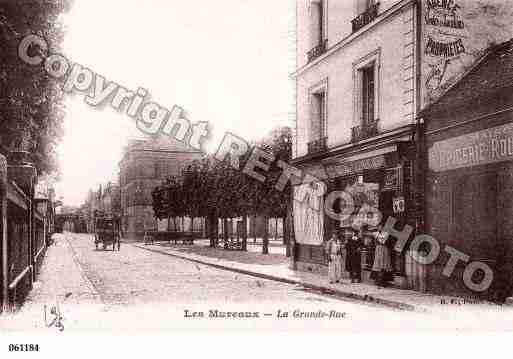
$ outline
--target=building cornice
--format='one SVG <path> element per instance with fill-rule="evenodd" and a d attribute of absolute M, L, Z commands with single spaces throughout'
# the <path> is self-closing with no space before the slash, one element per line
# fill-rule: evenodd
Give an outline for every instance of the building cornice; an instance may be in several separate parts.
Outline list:
<path fill-rule="evenodd" d="M 321 161 L 330 157 L 351 156 L 368 151 L 373 151 L 382 147 L 385 147 L 398 142 L 405 142 L 412 141 L 415 130 L 415 125 L 410 124 L 405 126 L 386 132 L 358 142 L 345 144 L 331 148 L 326 151 L 319 153 L 295 158 L 291 160 L 291 164 L 295 165 L 299 165 L 311 162 Z"/>
<path fill-rule="evenodd" d="M 314 60 L 302 66 L 293 73 L 291 75 L 292 78 L 296 78 L 313 67 L 322 62 L 329 57 L 354 41 L 383 22 L 390 18 L 405 7 L 416 3 L 418 0 L 401 0 L 382 13 L 373 21 L 357 31 L 347 36 L 329 48 L 325 53 Z"/>

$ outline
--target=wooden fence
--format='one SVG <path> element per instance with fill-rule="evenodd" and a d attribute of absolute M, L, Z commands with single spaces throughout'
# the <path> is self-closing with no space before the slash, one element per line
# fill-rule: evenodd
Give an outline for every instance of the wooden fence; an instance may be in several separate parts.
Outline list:
<path fill-rule="evenodd" d="M 0 253 L 1 273 L 0 277 L 1 291 L 0 295 L 1 311 L 15 311 L 25 299 L 32 287 L 43 260 L 47 245 L 47 224 L 46 217 L 37 212 L 34 197 L 34 188 L 36 173 L 35 168 L 27 164 L 17 165 L 8 165 L 5 157 L 0 154 L 0 238 L 1 242 Z"/>

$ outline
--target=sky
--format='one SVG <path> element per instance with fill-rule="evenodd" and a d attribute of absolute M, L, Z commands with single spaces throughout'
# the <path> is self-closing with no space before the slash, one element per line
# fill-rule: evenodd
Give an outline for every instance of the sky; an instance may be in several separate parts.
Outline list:
<path fill-rule="evenodd" d="M 188 111 L 191 122 L 208 121 L 211 127 L 212 138 L 206 147 L 213 152 L 227 130 L 249 140 L 265 136 L 272 127 L 292 124 L 294 107 L 293 84 L 290 75 L 294 70 L 293 29 L 294 3 L 290 0 L 222 0 L 216 1 L 200 0 L 75 0 L 74 8 L 65 17 L 67 33 L 62 54 L 71 61 L 86 66 L 96 73 L 134 91 L 139 87 L 149 90 L 152 100 L 168 108 L 178 105 Z M 66 98 L 67 108 L 64 138 L 58 149 L 60 158 L 61 180 L 56 186 L 57 195 L 63 197 L 66 205 L 79 205 L 83 203 L 89 190 L 109 181 L 116 181 L 123 148 L 129 138 L 142 137 L 130 117 L 109 107 L 98 109 L 84 103 L 84 94 L 76 92 Z"/>

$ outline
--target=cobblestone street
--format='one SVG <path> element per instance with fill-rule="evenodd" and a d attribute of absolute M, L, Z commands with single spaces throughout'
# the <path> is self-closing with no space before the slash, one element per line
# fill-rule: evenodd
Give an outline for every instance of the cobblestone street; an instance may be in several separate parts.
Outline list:
<path fill-rule="evenodd" d="M 8 330 L 57 330 L 45 327 L 43 317 L 45 304 L 49 307 L 58 303 L 66 330 L 117 330 L 128 331 L 174 329 L 222 329 L 226 330 L 253 329 L 274 329 L 293 330 L 306 329 L 312 330 L 329 329 L 358 331 L 370 329 L 400 330 L 423 327 L 450 328 L 452 316 L 442 318 L 416 313 L 398 311 L 362 302 L 338 299 L 326 294 L 309 291 L 300 286 L 273 281 L 215 268 L 185 260 L 147 251 L 130 244 L 123 243 L 120 251 L 96 251 L 90 235 L 65 233 L 57 236 L 55 244 L 49 248 L 40 277 L 26 303 L 16 315 L 0 319 L 0 328 Z M 231 318 L 209 318 L 210 310 L 222 312 L 259 312 L 259 318 Z M 295 312 L 336 312 L 344 317 L 301 320 L 293 317 Z M 203 312 L 204 318 L 189 318 L 184 315 L 186 310 L 190 313 Z M 471 316 L 466 324 L 473 328 L 476 323 Z M 290 313 L 288 317 L 279 318 L 278 311 Z M 497 319 L 496 315 L 489 315 L 490 320 Z"/>

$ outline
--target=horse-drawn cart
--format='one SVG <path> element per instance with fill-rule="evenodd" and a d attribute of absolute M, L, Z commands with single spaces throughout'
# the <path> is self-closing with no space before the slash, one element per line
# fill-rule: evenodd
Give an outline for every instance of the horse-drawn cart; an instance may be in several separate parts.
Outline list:
<path fill-rule="evenodd" d="M 101 243 L 104 250 L 110 245 L 112 245 L 112 250 L 115 250 L 117 245 L 118 252 L 120 249 L 121 229 L 120 224 L 120 218 L 104 216 L 96 218 L 95 223 L 95 244 L 97 251 L 99 248 L 99 244 Z"/>

